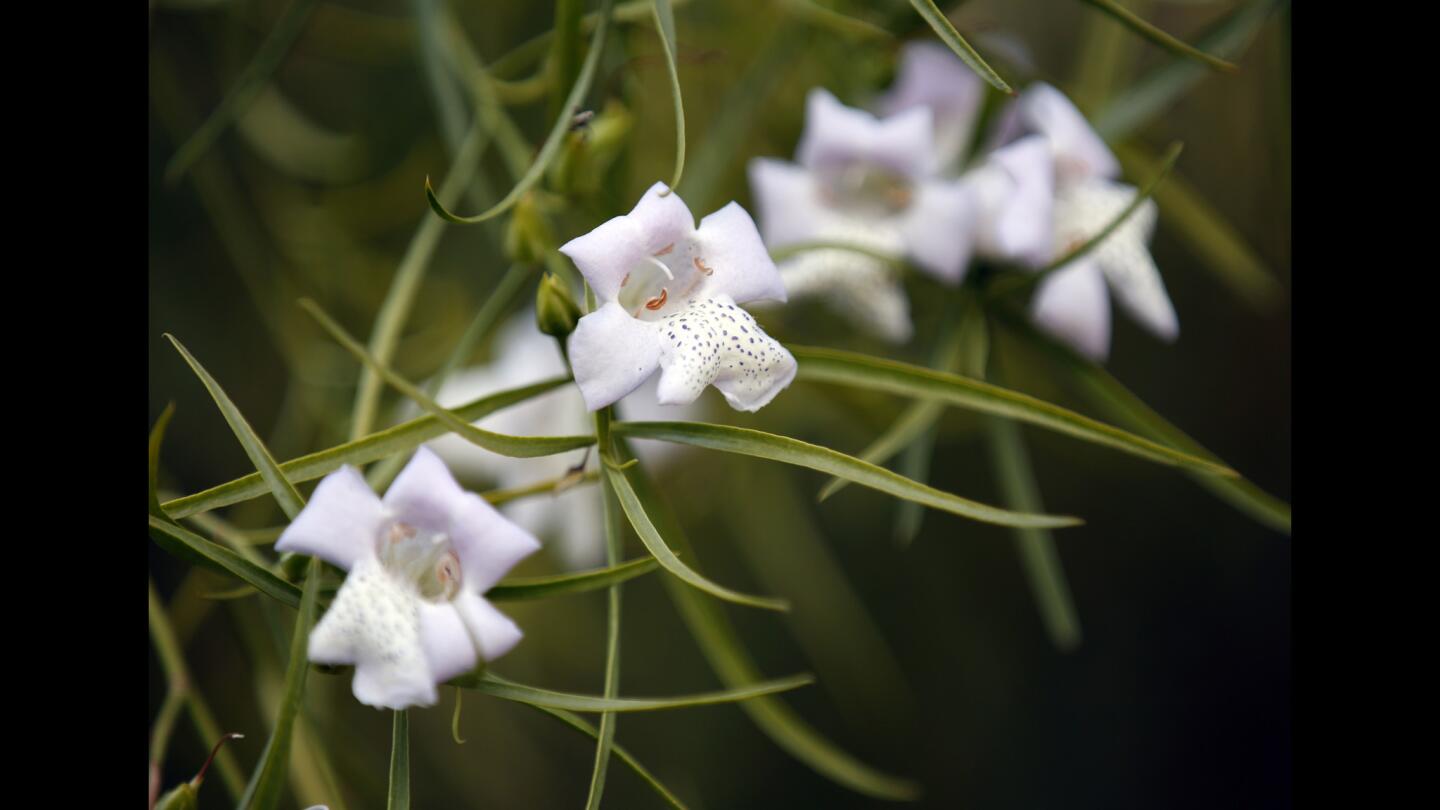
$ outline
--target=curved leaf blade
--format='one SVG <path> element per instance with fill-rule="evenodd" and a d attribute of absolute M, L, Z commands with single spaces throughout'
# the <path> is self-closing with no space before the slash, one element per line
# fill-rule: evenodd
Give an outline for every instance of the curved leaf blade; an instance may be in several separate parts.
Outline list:
<path fill-rule="evenodd" d="M 596 73 L 610 23 L 613 0 L 602 0 L 599 20 L 589 45 L 588 52 L 575 83 L 545 142 L 530 167 L 506 196 L 489 209 L 477 215 L 464 217 L 451 213 L 438 198 L 427 176 L 425 184 L 425 194 L 432 210 L 444 220 L 457 224 L 473 224 L 486 221 L 510 209 L 541 178 L 558 151 L 571 124 L 572 117 L 588 93 Z"/>
<path fill-rule="evenodd" d="M 174 402 L 169 402 L 156 421 L 149 436 L 148 459 L 149 485 L 149 515 L 169 520 L 159 501 L 158 496 L 159 455 L 165 432 L 174 413 Z"/>
<path fill-rule="evenodd" d="M 1076 525 L 1084 522 L 1075 517 L 1018 513 L 969 500 L 928 486 L 837 451 L 791 438 L 749 429 L 704 423 L 660 422 L 618 422 L 613 427 L 615 434 L 623 437 L 655 439 L 762 458 L 809 468 L 854 482 L 902 499 L 983 522 L 1009 526 L 1029 526 L 1055 528 Z"/>
<path fill-rule="evenodd" d="M 299 607 L 301 600 L 301 590 L 272 573 L 267 569 L 245 559 L 231 550 L 215 544 L 179 525 L 152 515 L 149 519 L 150 535 L 162 548 L 173 555 L 238 579 L 268 596 L 292 607 Z"/>
<path fill-rule="evenodd" d="M 515 436 L 493 432 L 478 428 L 438 404 L 418 387 L 378 361 L 311 300 L 305 299 L 299 303 L 331 336 L 358 359 L 374 370 L 389 384 L 433 415 L 451 431 L 482 448 L 508 457 L 529 458 L 548 455 L 589 446 L 595 443 L 594 436 Z"/>
<path fill-rule="evenodd" d="M 858 454 L 857 458 L 872 464 L 882 465 L 924 435 L 935 423 L 943 413 L 945 404 L 932 400 L 922 400 L 913 403 L 879 436 Z M 831 478 L 818 493 L 817 500 L 822 502 L 850 484 L 849 480 L 841 478 Z"/>
<path fill-rule="evenodd" d="M 1015 91 L 985 62 L 970 44 L 963 39 L 950 21 L 936 6 L 933 0 L 909 0 L 916 11 L 954 53 L 989 84 L 1007 95 L 1015 95 Z"/>
<path fill-rule="evenodd" d="M 667 710 L 739 702 L 798 688 L 814 683 L 814 678 L 809 675 L 797 675 L 773 680 L 744 687 L 668 698 L 608 698 L 536 688 L 504 679 L 487 670 L 453 679 L 449 684 L 478 691 L 495 697 L 545 708 L 584 712 L 626 712 Z"/>
<path fill-rule="evenodd" d="M 1113 0 L 1081 0 L 1109 15 L 1136 33 L 1178 56 L 1196 61 L 1220 72 L 1233 73 L 1239 69 L 1236 65 L 1197 48 L 1175 37 L 1153 25 Z"/>
<path fill-rule="evenodd" d="M 308 568 L 305 586 L 298 610 L 287 663 L 283 695 L 273 730 L 239 805 L 248 810 L 270 810 L 278 805 L 284 786 L 296 718 L 300 710 L 308 668 L 307 643 L 316 610 L 321 570 L 319 558 L 312 558 Z"/>
<path fill-rule="evenodd" d="M 800 363 L 798 376 L 803 379 L 867 388 L 915 398 L 939 400 L 952 405 L 1033 424 L 1087 441 L 1117 449 L 1148 460 L 1221 476 L 1235 476 L 1236 472 L 1215 461 L 1162 444 L 1022 393 L 958 375 L 889 360 L 836 350 L 788 345 Z"/>
<path fill-rule="evenodd" d="M 410 450 L 429 440 L 445 434 L 449 429 L 435 415 L 425 415 L 359 439 L 290 460 L 279 465 L 281 471 L 291 482 L 302 482 L 318 478 L 346 464 L 358 466 Z M 165 511 L 178 519 L 258 497 L 266 492 L 266 484 L 258 472 L 161 504 Z M 545 393 L 569 382 L 569 378 L 554 378 L 482 397 L 451 411 L 460 418 L 474 421 L 494 412 Z"/>
<path fill-rule="evenodd" d="M 647 769 L 625 749 L 617 744 L 612 744 L 611 750 L 613 754 L 629 767 L 644 781 L 668 804 L 677 810 L 686 810 L 686 806 Z M 525 704 L 593 738 L 598 738 L 599 733 L 597 729 L 573 713 L 566 711 L 533 704 Z"/>
<path fill-rule="evenodd" d="M 486 598 L 495 601 L 515 601 L 539 599 L 562 595 L 568 595 L 596 590 L 625 582 L 654 570 L 659 564 L 653 557 L 643 557 L 615 565 L 579 572 L 547 576 L 522 578 L 508 578 L 495 585 L 485 594 Z"/>
<path fill-rule="evenodd" d="M 409 727 L 408 710 L 398 710 L 393 712 L 392 732 L 392 750 L 390 759 L 387 804 L 387 810 L 409 810 L 410 806 Z"/>
<path fill-rule="evenodd" d="M 292 521 L 304 507 L 304 499 L 284 475 L 264 444 L 218 383 L 173 335 L 165 334 L 166 338 L 170 341 L 200 379 L 212 397 L 251 461 L 269 488 L 282 509 Z"/>
<path fill-rule="evenodd" d="M 781 599 L 754 596 L 735 591 L 712 582 L 681 562 L 659 533 L 623 474 L 607 465 L 604 470 L 605 479 L 613 488 L 623 510 L 642 542 L 662 567 L 691 586 L 722 600 L 757 608 L 780 611 L 788 611 L 788 603 Z M 616 423 L 613 427 L 618 434 L 622 423 Z"/>
<path fill-rule="evenodd" d="M 678 188 L 684 172 L 686 145 L 686 130 L 682 95 L 676 58 L 676 38 L 673 6 L 670 0 L 653 0 L 652 12 L 656 28 L 660 35 L 665 58 L 674 108 L 676 131 L 676 157 L 674 173 L 668 187 L 672 190 Z"/>

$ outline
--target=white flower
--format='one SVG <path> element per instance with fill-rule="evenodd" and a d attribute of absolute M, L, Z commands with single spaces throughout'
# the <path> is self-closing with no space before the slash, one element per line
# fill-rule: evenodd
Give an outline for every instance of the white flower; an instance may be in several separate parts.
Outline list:
<path fill-rule="evenodd" d="M 451 374 L 434 398 L 443 406 L 455 407 L 497 392 L 569 374 L 554 339 L 540 332 L 530 311 L 519 312 L 496 334 L 492 362 Z M 597 487 L 575 486 L 551 495 L 527 497 L 500 505 L 500 512 L 541 539 L 566 569 L 575 570 L 603 566 L 605 557 L 601 500 Z M 583 459 L 592 470 L 598 463 L 593 452 L 555 455 L 536 458 L 513 458 L 489 452 L 452 433 L 426 443 L 463 479 L 483 479 L 503 488 L 519 487 L 564 476 Z M 594 426 L 577 387 L 566 385 L 489 415 L 474 424 L 485 429 L 515 435 L 568 435 L 592 433 Z M 665 406 L 656 404 L 655 384 L 645 385 L 616 404 L 620 418 L 671 421 L 694 421 L 701 417 L 697 406 Z M 633 450 L 649 468 L 660 468 L 685 448 L 667 442 L 637 442 Z"/>
<path fill-rule="evenodd" d="M 942 179 L 936 172 L 940 162 L 933 146 L 932 115 L 928 107 L 912 108 L 883 119 L 841 104 L 829 92 L 816 87 L 807 98 L 806 122 L 796 153 L 797 164 L 762 158 L 751 161 L 748 174 L 760 210 L 762 230 L 771 248 L 815 240 L 843 242 L 910 259 L 921 268 L 947 284 L 958 284 L 963 278 L 971 251 L 971 235 L 978 212 L 975 192 L 958 181 Z M 786 261 L 781 272 L 792 295 L 821 295 L 882 337 L 901 342 L 911 335 L 908 305 L 894 268 L 887 262 L 851 251 L 815 249 Z"/>
<path fill-rule="evenodd" d="M 1156 205 L 1147 199 L 1121 226 L 1093 250 L 1043 279 L 1031 303 L 1031 316 L 1039 326 L 1099 362 L 1108 356 L 1110 337 L 1110 308 L 1105 288 L 1107 283 L 1122 306 L 1148 330 L 1168 341 L 1178 337 L 1178 319 L 1147 246 L 1156 221 Z M 1063 185 L 1056 201 L 1056 253 L 1061 256 L 1086 242 L 1116 218 L 1136 198 L 1136 188 L 1096 177 Z"/>
<path fill-rule="evenodd" d="M 973 70 L 960 61 L 946 45 L 919 39 L 906 44 L 901 51 L 900 64 L 894 84 L 877 99 L 877 107 L 882 115 L 891 116 L 916 108 L 929 108 L 932 115 L 934 146 L 940 166 L 951 166 L 965 157 L 976 126 L 985 91 L 985 83 Z"/>
<path fill-rule="evenodd" d="M 1115 179 L 1121 175 L 1119 162 L 1099 134 L 1095 132 L 1083 115 L 1063 93 L 1049 84 L 1041 82 L 1031 85 L 1002 113 L 992 136 L 992 142 L 1008 143 L 1025 134 L 1040 134 L 1047 138 L 1054 156 L 1056 180 L 1058 187 L 1090 178 Z"/>
<path fill-rule="evenodd" d="M 347 465 L 323 478 L 307 505 L 279 538 L 275 549 L 316 556 L 348 571 L 347 579 L 309 638 L 308 657 L 316 663 L 356 665 L 352 688 L 356 698 L 367 705 L 395 709 L 436 703 L 436 684 L 474 669 L 480 660 L 490 661 L 508 652 L 521 639 L 521 631 L 481 595 L 521 559 L 540 547 L 534 537 L 504 518 L 478 495 L 463 491 L 434 452 L 421 447 L 381 499 L 374 494 L 356 469 Z"/>
<path fill-rule="evenodd" d="M 702 219 L 698 229 L 684 201 L 656 182 L 628 215 L 617 216 L 559 248 L 574 261 L 596 294 L 600 306 L 582 318 L 567 342 L 571 365 L 588 410 L 599 410 L 631 392 L 661 368 L 656 399 L 662 404 L 692 403 L 708 385 L 715 385 L 734 409 L 758 411 L 793 380 L 797 364 L 788 351 L 761 330 L 752 316 L 736 304 L 765 299 L 786 301 L 786 289 L 749 215 L 734 201 Z"/>

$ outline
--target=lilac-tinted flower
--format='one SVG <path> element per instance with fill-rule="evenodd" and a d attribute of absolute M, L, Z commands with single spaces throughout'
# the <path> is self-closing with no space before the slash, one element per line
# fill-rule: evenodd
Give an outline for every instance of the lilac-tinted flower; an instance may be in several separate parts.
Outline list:
<path fill-rule="evenodd" d="M 1056 183 L 1060 186 L 1090 178 L 1117 179 L 1120 175 L 1120 164 L 1100 135 L 1095 132 L 1083 115 L 1063 93 L 1049 84 L 1041 82 L 1030 86 L 1002 113 L 992 136 L 994 142 L 1007 143 L 1029 134 L 1041 134 L 1049 140 L 1055 163 Z"/>
<path fill-rule="evenodd" d="M 462 490 L 436 454 L 421 447 L 381 499 L 374 494 L 356 468 L 345 466 L 322 479 L 307 505 L 277 541 L 276 549 L 316 556 L 349 572 L 346 581 L 309 638 L 308 657 L 316 663 L 356 665 L 352 691 L 363 704 L 392 709 L 436 703 L 436 685 L 506 653 L 521 639 L 521 631 L 482 595 L 521 559 L 540 547 L 532 535 L 507 520 L 479 496 Z"/>
<path fill-rule="evenodd" d="M 826 91 L 817 87 L 808 95 L 806 123 L 797 150 L 795 164 L 764 158 L 751 161 L 749 173 L 767 243 L 773 248 L 810 241 L 836 241 L 911 259 L 917 266 L 948 284 L 958 284 L 963 278 L 972 247 L 970 235 L 977 212 L 975 193 L 960 182 L 938 178 L 930 109 L 920 106 L 880 120 L 866 111 L 844 106 Z M 882 337 L 897 341 L 908 339 L 911 331 L 907 304 L 893 266 L 877 258 L 843 250 L 813 250 L 786 261 L 781 272 L 792 295 L 822 295 Z"/>
<path fill-rule="evenodd" d="M 907 43 L 902 49 L 896 79 L 890 88 L 878 98 L 876 106 L 882 115 L 891 117 L 915 108 L 929 108 L 932 115 L 934 149 L 941 167 L 953 166 L 965 158 L 975 130 L 985 91 L 985 83 L 973 70 L 960 61 L 948 47 L 936 42 L 923 40 Z"/>
<path fill-rule="evenodd" d="M 1156 205 L 1147 199 L 1120 227 L 1090 252 L 1048 276 L 1041 284 L 1031 303 L 1031 316 L 1039 326 L 1099 362 L 1108 356 L 1110 337 L 1110 308 L 1105 289 L 1106 283 L 1124 309 L 1151 332 L 1168 341 L 1178 337 L 1178 319 L 1147 246 L 1156 222 Z M 1059 256 L 1077 248 L 1102 230 L 1134 200 L 1137 190 L 1130 186 L 1094 177 L 1063 186 L 1056 201 L 1056 251 Z"/>
<path fill-rule="evenodd" d="M 661 369 L 657 395 L 660 404 L 692 403 L 708 385 L 715 385 L 734 409 L 758 411 L 793 380 L 797 365 L 788 351 L 762 331 L 752 316 L 737 304 L 766 299 L 786 301 L 786 290 L 749 214 L 734 201 L 702 219 L 698 228 L 683 200 L 656 182 L 628 215 L 617 216 L 559 248 L 576 263 L 597 296 L 599 307 L 581 319 L 567 342 L 571 365 L 588 409 L 593 411 L 616 402 Z"/>

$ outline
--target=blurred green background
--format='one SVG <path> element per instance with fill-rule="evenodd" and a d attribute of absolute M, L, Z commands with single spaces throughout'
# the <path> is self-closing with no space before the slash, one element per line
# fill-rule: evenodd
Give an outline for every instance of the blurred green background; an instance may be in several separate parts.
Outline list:
<path fill-rule="evenodd" d="M 818 473 L 696 451 L 659 483 L 716 581 L 794 600 L 790 616 L 723 606 L 767 676 L 814 671 L 821 683 L 783 698 L 829 738 L 872 765 L 920 781 L 926 807 L 1289 806 L 1291 793 L 1290 539 L 1256 524 L 1173 470 L 1028 427 L 1025 431 L 1047 510 L 1087 520 L 1056 535 L 1085 635 L 1078 651 L 1059 653 L 1046 637 L 1008 532 L 931 511 L 910 548 L 892 541 L 897 501 L 856 486 L 817 506 Z M 425 23 L 441 4 L 367 1 L 314 3 L 271 76 L 178 181 L 166 182 L 165 165 L 232 88 L 291 6 L 284 0 L 151 3 L 149 404 L 152 422 L 170 400 L 178 407 L 163 450 L 162 487 L 186 494 L 251 472 L 250 464 L 203 388 L 160 334 L 172 332 L 208 367 L 281 460 L 344 442 L 358 368 L 293 302 L 309 295 L 363 338 L 428 210 L 422 184 L 447 172 L 457 118 L 434 80 L 436 50 Z M 1168 347 L 1117 315 L 1109 370 L 1149 404 L 1264 489 L 1290 501 L 1291 459 L 1289 7 L 1261 25 L 1232 75 L 1210 74 L 1114 144 L 1155 156 L 1176 139 L 1186 146 L 1171 183 L 1209 206 L 1280 286 L 1266 299 L 1221 272 L 1237 263 L 1172 215 L 1164 195 L 1153 251 L 1181 320 L 1181 339 Z M 698 217 L 733 199 L 750 206 L 743 165 L 751 156 L 792 156 L 808 88 L 822 84 L 856 105 L 889 83 L 900 42 L 932 35 L 904 0 L 823 3 L 894 32 L 891 40 L 831 28 L 797 4 L 697 0 L 677 5 L 679 59 L 691 153 L 682 195 Z M 436 708 L 411 712 L 415 807 L 573 807 L 585 801 L 594 743 L 524 706 L 467 694 L 459 746 L 450 736 L 452 689 Z M 620 716 L 617 739 L 693 808 L 877 806 L 827 781 L 774 746 L 734 705 Z M 186 660 L 224 728 L 248 734 L 231 748 L 245 772 L 256 762 L 274 709 L 293 612 L 247 600 L 205 601 L 234 583 L 190 571 L 151 544 L 148 569 L 187 638 Z M 971 0 L 950 16 L 1006 77 L 1052 81 L 1093 115 L 1175 59 L 1082 2 Z M 553 220 L 560 242 L 630 208 L 647 185 L 670 176 L 675 127 L 660 43 L 646 16 L 615 25 L 588 106 L 618 99 L 635 118 L 629 144 L 596 192 Z M 391 719 L 354 701 L 347 675 L 311 674 L 291 799 L 349 808 L 383 807 Z M 508 266 L 495 228 L 444 226 L 394 359 L 411 380 L 432 375 Z M 495 669 L 524 683 L 592 693 L 601 691 L 605 595 L 594 593 L 504 606 L 528 635 Z M 718 688 L 654 572 L 625 586 L 622 695 L 665 695 Z M 896 399 L 800 382 L 755 416 L 713 407 L 713 417 L 857 453 L 905 407 Z M 930 474 L 933 486 L 989 503 L 1000 500 L 977 418 L 957 410 L 946 413 Z M 487 64 L 553 24 L 549 3 L 456 0 L 446 5 Z M 921 319 L 915 342 L 898 350 L 867 340 L 817 306 L 762 315 L 774 337 L 924 361 L 936 326 Z M 994 355 L 1010 386 L 1095 415 L 1032 351 L 1001 335 Z M 1127 2 L 1163 29 L 1191 39 L 1245 3 Z M 166 787 L 194 774 L 209 747 L 181 721 L 165 762 Z M 612 807 L 660 807 L 660 800 L 628 770 L 612 764 L 605 802 Z M 514 183 L 492 148 L 461 211 L 477 211 Z M 552 120 L 545 88 L 508 108 L 530 144 L 538 147 Z M 222 512 L 246 529 L 280 526 L 282 515 L 268 496 Z M 152 654 L 149 703 L 152 720 L 165 690 Z M 226 793 L 212 774 L 201 807 L 226 807 Z M 506 311 L 530 308 L 538 270 Z M 542 552 L 516 570 L 531 575 L 555 569 Z M 912 281 L 917 314 L 927 316 L 926 281 Z M 399 402 L 387 391 L 385 421 Z"/>

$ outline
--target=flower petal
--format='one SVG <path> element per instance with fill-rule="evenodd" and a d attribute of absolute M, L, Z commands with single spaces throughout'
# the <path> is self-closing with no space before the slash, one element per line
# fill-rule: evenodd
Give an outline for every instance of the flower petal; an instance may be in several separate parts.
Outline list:
<path fill-rule="evenodd" d="M 275 546 L 277 551 L 313 555 L 349 571 L 359 559 L 375 553 L 375 542 L 385 517 L 383 504 L 355 468 L 347 465 L 326 476 L 316 488 L 308 503 L 281 535 Z"/>
<path fill-rule="evenodd" d="M 657 182 L 648 190 L 630 213 L 613 218 L 584 235 L 571 240 L 558 249 L 571 258 L 602 301 L 611 301 L 617 297 L 622 283 L 634 267 L 670 244 L 687 239 L 694 230 L 694 220 L 688 208 L 677 194 L 660 195 L 667 190 L 666 184 Z"/>
<path fill-rule="evenodd" d="M 467 590 L 458 595 L 452 604 L 479 646 L 482 659 L 491 661 L 509 652 L 522 638 L 523 634 L 515 623 L 482 597 Z"/>
<path fill-rule="evenodd" d="M 440 683 L 473 670 L 478 662 L 476 646 L 459 612 L 452 603 L 444 602 L 436 603 L 421 601 L 419 605 L 419 634 L 433 682 Z"/>
<path fill-rule="evenodd" d="M 691 240 L 698 257 L 712 271 L 701 287 L 701 296 L 726 295 L 739 304 L 759 300 L 786 301 L 786 291 L 779 273 L 764 244 L 753 220 L 745 209 L 733 201 L 704 218 Z"/>
<path fill-rule="evenodd" d="M 660 344 L 656 336 L 657 325 L 632 318 L 618 303 L 612 301 L 581 318 L 568 340 L 568 351 L 576 380 L 588 410 L 594 411 L 613 403 L 634 390 L 655 371 L 660 362 Z"/>
<path fill-rule="evenodd" d="M 1039 327 L 1097 362 L 1103 362 L 1108 354 L 1110 335 L 1110 308 L 1103 275 L 1096 263 L 1087 256 L 1048 275 L 1041 283 L 1031 303 L 1031 318 Z"/>
<path fill-rule="evenodd" d="M 913 201 L 896 220 L 908 254 L 919 267 L 938 279 L 950 284 L 957 284 L 963 279 L 974 246 L 973 237 L 980 211 L 978 194 L 971 185 L 957 181 L 921 181 L 917 186 Z"/>
<path fill-rule="evenodd" d="M 765 244 L 775 248 L 813 240 L 832 217 L 830 209 L 826 207 L 815 187 L 815 179 L 810 170 L 795 164 L 769 158 L 755 158 L 749 164 L 750 188 L 755 197 L 755 204 L 760 213 L 760 231 L 765 237 Z"/>
<path fill-rule="evenodd" d="M 415 591 L 388 574 L 373 555 L 358 560 L 325 614 L 312 631 L 308 643 L 308 658 L 315 663 L 356 665 L 351 690 L 362 703 L 379 708 L 400 709 L 414 705 L 434 705 L 437 697 L 430 666 L 422 645 L 419 624 L 419 598 Z"/>
<path fill-rule="evenodd" d="M 881 121 L 866 111 L 845 106 L 826 90 L 814 87 L 807 97 L 806 123 L 797 148 L 797 161 L 807 168 L 816 169 L 848 165 L 856 162 L 873 163 L 910 178 L 917 178 L 931 171 L 935 163 L 931 113 L 928 107 L 917 107 Z"/>
<path fill-rule="evenodd" d="M 1019 262 L 1030 267 L 1037 267 L 1050 260 L 1054 250 L 1054 159 L 1047 140 L 1042 136 L 1030 136 L 994 151 L 980 167 L 967 174 L 965 181 L 974 188 L 980 201 L 980 212 L 977 237 L 977 250 L 981 255 L 999 260 Z"/>
<path fill-rule="evenodd" d="M 501 512 L 516 523 L 542 538 L 547 551 L 553 555 L 565 570 L 576 571 L 603 566 L 605 559 L 602 506 L 598 486 L 575 486 L 556 494 L 529 497 L 503 504 Z M 663 442 L 643 442 L 636 445 L 637 453 L 651 445 L 673 446 Z M 538 476 L 530 480 L 541 480 Z"/>
<path fill-rule="evenodd" d="M 1083 115 L 1063 93 L 1051 85 L 1041 82 L 1032 85 L 1023 92 L 1018 102 L 1022 120 L 1030 131 L 1038 132 L 1049 138 L 1056 157 L 1057 176 L 1062 184 L 1090 177 L 1114 178 L 1120 175 L 1120 165 L 1104 141 L 1093 129 Z"/>
<path fill-rule="evenodd" d="M 961 62 L 949 48 L 934 42 L 921 40 L 908 43 L 903 47 L 896 80 L 889 90 L 879 98 L 877 106 L 882 115 L 891 116 L 916 107 L 929 107 L 934 117 L 934 146 L 941 165 L 948 165 L 964 157 L 976 124 L 979 108 L 986 86 L 976 73 Z"/>
<path fill-rule="evenodd" d="M 762 407 L 793 380 L 796 372 L 795 360 L 786 349 L 763 332 L 750 314 L 724 295 L 693 301 L 690 306 L 661 320 L 661 366 L 663 370 L 658 389 L 658 399 L 661 404 L 682 404 L 693 402 L 707 385 L 714 384 L 734 409 L 754 412 Z"/>
<path fill-rule="evenodd" d="M 1178 335 L 1178 319 L 1159 272 L 1147 248 L 1157 217 L 1157 208 L 1153 200 L 1145 200 L 1130 217 L 1092 252 L 1093 260 L 1102 270 L 1121 306 L 1148 330 L 1165 340 L 1174 340 Z M 1057 201 L 1057 223 L 1061 236 L 1071 244 L 1083 242 L 1102 230 L 1128 207 L 1138 192 L 1134 187 L 1124 184 L 1092 179 L 1065 187 Z"/>
<path fill-rule="evenodd" d="M 460 486 L 442 460 L 429 448 L 421 446 L 391 484 L 383 499 L 385 506 L 396 519 L 430 532 L 448 532 L 453 517 L 462 507 L 466 493 Z"/>
<path fill-rule="evenodd" d="M 476 494 L 465 492 L 452 514 L 448 533 L 461 564 L 464 588 L 481 594 L 497 582 L 522 559 L 540 548 L 540 544 L 532 534 L 503 516 L 483 498 Z"/>

